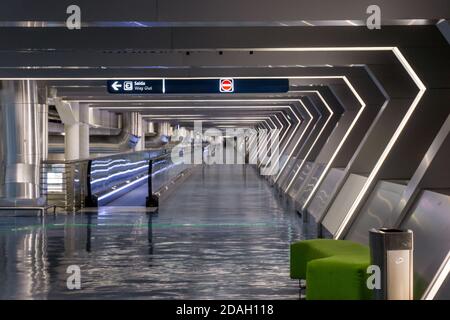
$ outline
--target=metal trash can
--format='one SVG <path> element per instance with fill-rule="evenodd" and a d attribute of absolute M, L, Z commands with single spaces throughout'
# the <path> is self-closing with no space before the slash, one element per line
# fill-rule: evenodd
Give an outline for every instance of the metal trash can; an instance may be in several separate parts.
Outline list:
<path fill-rule="evenodd" d="M 380 271 L 380 287 L 374 289 L 374 298 L 378 300 L 413 300 L 413 232 L 409 230 L 381 228 L 379 229 L 373 229 L 369 231 L 369 239 L 371 255 L 371 264 L 379 267 Z"/>

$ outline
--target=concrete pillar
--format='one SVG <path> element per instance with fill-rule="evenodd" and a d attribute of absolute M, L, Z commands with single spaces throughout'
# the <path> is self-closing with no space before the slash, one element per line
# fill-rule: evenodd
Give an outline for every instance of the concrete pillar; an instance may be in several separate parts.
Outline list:
<path fill-rule="evenodd" d="M 40 128 L 40 112 L 44 107 L 46 101 L 39 101 L 36 81 L 31 80 L 22 80 L 18 81 L 0 81 L 0 88 L 0 201 L 0 205 L 35 205 L 44 202 L 40 195 L 40 165 L 42 157 L 42 146 L 40 145 L 42 132 Z"/>
<path fill-rule="evenodd" d="M 89 157 L 89 106 L 85 104 L 80 105 L 78 102 L 72 102 L 68 103 L 60 100 L 61 99 L 54 99 L 54 102 L 64 126 L 65 142 L 65 160 L 75 160 Z"/>
<path fill-rule="evenodd" d="M 40 144 L 41 150 L 40 152 L 41 156 L 41 160 L 44 160 L 43 161 L 48 159 L 48 104 L 45 103 L 40 105 L 39 111 L 40 117 L 39 115 L 40 121 L 39 120 L 40 130 Z M 45 100 L 46 102 L 46 96 L 45 98 L 44 102 Z"/>
<path fill-rule="evenodd" d="M 136 147 L 136 151 L 144 150 L 145 148 L 145 132 L 144 121 L 141 114 L 138 114 L 138 123 L 137 121 L 138 127 L 138 135 L 140 138 L 139 142 L 138 142 Z"/>
<path fill-rule="evenodd" d="M 148 132 L 150 133 L 154 133 L 155 131 L 155 129 L 154 122 L 150 121 L 148 121 Z"/>
<path fill-rule="evenodd" d="M 70 108 L 75 121 L 71 122 L 64 122 L 65 142 L 65 160 L 76 160 L 80 158 L 80 146 L 79 148 L 80 140 L 80 135 L 79 112 L 79 103 L 75 102 L 70 103 Z"/>
<path fill-rule="evenodd" d="M 48 106 L 47 102 L 48 92 L 47 87 L 43 86 L 38 88 L 38 100 L 40 101 L 38 110 L 39 116 L 39 130 L 40 134 L 38 138 L 39 138 L 39 143 L 40 149 L 39 153 L 42 161 L 47 160 L 48 158 L 48 136 L 49 138 L 48 131 Z"/>
<path fill-rule="evenodd" d="M 135 135 L 135 136 L 139 137 L 139 140 L 136 145 L 134 149 L 135 151 L 139 151 L 144 149 L 145 147 L 142 142 L 146 139 L 142 136 L 144 135 L 143 124 L 143 119 L 141 114 L 137 112 L 132 112 L 130 113 L 131 119 L 131 134 Z"/>
<path fill-rule="evenodd" d="M 80 104 L 79 107 L 79 158 L 82 159 L 89 158 L 89 105 L 87 104 Z"/>
<path fill-rule="evenodd" d="M 160 135 L 169 136 L 170 127 L 170 123 L 168 122 L 160 122 L 158 126 L 158 134 Z"/>

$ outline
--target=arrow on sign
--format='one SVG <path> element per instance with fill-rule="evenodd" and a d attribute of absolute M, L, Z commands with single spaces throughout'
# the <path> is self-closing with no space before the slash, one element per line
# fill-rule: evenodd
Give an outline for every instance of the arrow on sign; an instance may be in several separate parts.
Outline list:
<path fill-rule="evenodd" d="M 122 85 L 117 82 L 119 81 L 115 81 L 111 86 L 115 91 L 118 91 L 120 87 L 121 89 Z"/>

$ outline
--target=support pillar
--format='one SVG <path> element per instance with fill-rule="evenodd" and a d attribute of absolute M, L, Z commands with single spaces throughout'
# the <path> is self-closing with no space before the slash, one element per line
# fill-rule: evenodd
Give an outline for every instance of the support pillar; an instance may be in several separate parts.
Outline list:
<path fill-rule="evenodd" d="M 80 134 L 79 113 L 79 104 L 75 102 L 70 103 L 70 107 L 74 121 L 68 122 L 64 122 L 65 142 L 65 160 L 76 160 L 80 158 Z"/>
<path fill-rule="evenodd" d="M 79 159 L 85 159 L 90 157 L 89 149 L 89 142 L 90 144 L 89 137 L 89 104 L 80 104 L 79 107 Z"/>
<path fill-rule="evenodd" d="M 45 103 L 39 103 L 37 85 L 34 80 L 22 80 L 18 81 L 0 81 L 0 88 L 0 201 L 0 205 L 37 205 L 42 204 L 43 200 L 40 196 L 40 166 L 42 155 L 41 137 L 42 133 L 40 122 L 40 110 L 44 109 Z"/>
<path fill-rule="evenodd" d="M 144 136 L 145 135 L 143 127 L 143 119 L 141 114 L 137 112 L 131 112 L 131 133 L 137 137 L 139 137 L 139 139 L 134 148 L 135 151 L 139 151 L 144 149 L 146 147 L 143 143 L 145 139 Z"/>
<path fill-rule="evenodd" d="M 150 121 L 148 121 L 148 132 L 150 133 L 154 133 L 155 131 L 155 129 L 154 122 Z"/>

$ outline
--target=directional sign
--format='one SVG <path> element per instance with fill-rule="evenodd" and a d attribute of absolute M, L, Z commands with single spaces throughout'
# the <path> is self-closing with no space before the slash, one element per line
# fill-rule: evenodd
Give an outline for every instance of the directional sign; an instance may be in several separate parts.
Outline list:
<path fill-rule="evenodd" d="M 115 94 L 146 94 L 163 93 L 163 80 L 108 80 L 107 83 L 108 92 Z"/>
<path fill-rule="evenodd" d="M 289 79 L 283 79 L 262 78 L 252 79 L 243 79 L 221 78 L 219 79 L 173 79 L 151 80 L 110 80 L 107 82 L 108 92 L 114 94 L 159 94 L 163 93 L 172 94 L 223 94 L 246 93 L 283 93 L 289 91 Z"/>

